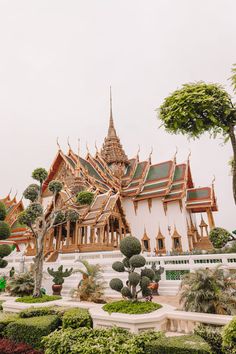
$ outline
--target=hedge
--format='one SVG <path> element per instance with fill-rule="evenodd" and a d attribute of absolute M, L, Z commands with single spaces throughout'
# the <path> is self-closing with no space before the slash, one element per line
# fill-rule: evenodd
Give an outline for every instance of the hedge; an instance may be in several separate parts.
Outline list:
<path fill-rule="evenodd" d="M 32 347 L 24 343 L 17 343 L 8 339 L 0 339 L 0 353 L 3 354 L 43 354 L 43 352 L 38 350 L 33 349 Z"/>
<path fill-rule="evenodd" d="M 210 346 L 200 337 L 195 335 L 185 335 L 181 336 L 177 336 L 164 338 L 158 341 L 155 341 L 146 346 L 147 353 L 152 354 L 177 354 L 175 353 L 182 354 L 205 354 L 212 353 Z"/>
<path fill-rule="evenodd" d="M 19 319 L 15 322 L 8 324 L 5 330 L 5 335 L 8 339 L 13 340 L 17 342 L 23 342 L 27 344 L 31 345 L 35 348 L 39 348 L 42 347 L 41 341 L 42 337 L 47 335 L 53 331 L 61 325 L 61 321 L 59 317 L 55 315 L 49 315 L 47 316 L 42 316 L 31 318 L 23 318 Z"/>
<path fill-rule="evenodd" d="M 75 329 L 80 327 L 84 327 L 91 328 L 92 326 L 92 320 L 88 311 L 89 310 L 77 308 L 73 308 L 66 311 L 65 311 L 64 315 L 62 319 L 62 325 L 63 329 L 67 328 L 71 328 Z"/>
<path fill-rule="evenodd" d="M 15 300 L 16 302 L 29 303 L 42 303 L 51 301 L 60 300 L 62 297 L 58 295 L 43 295 L 40 297 L 26 296 L 18 298 Z"/>
<path fill-rule="evenodd" d="M 152 312 L 161 308 L 162 307 L 160 304 L 152 302 L 142 302 L 140 301 L 134 302 L 126 300 L 119 300 L 121 301 L 117 301 L 105 304 L 103 307 L 103 310 L 108 312 L 111 313 L 115 313 L 136 314 L 143 314 Z"/>
<path fill-rule="evenodd" d="M 52 306 L 48 306 L 50 307 L 33 307 L 23 310 L 19 313 L 19 317 L 22 318 L 28 318 L 41 316 L 50 315 L 57 315 L 61 318 L 64 314 L 67 309 L 68 311 L 68 307 Z"/>
<path fill-rule="evenodd" d="M 19 315 L 17 314 L 3 314 L 0 319 L 0 333 L 1 337 L 4 333 L 3 333 L 5 329 L 8 324 L 16 321 L 19 317 Z"/>

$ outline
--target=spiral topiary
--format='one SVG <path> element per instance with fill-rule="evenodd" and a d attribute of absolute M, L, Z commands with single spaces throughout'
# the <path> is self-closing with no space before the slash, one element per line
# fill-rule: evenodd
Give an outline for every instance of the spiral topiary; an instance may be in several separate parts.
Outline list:
<path fill-rule="evenodd" d="M 111 280 L 109 284 L 111 289 L 116 291 L 121 292 L 121 291 L 124 286 L 122 281 L 118 278 L 115 278 Z"/>
<path fill-rule="evenodd" d="M 121 240 L 120 245 L 120 250 L 125 257 L 122 262 L 118 261 L 114 262 L 112 266 L 113 269 L 118 272 L 128 272 L 128 281 L 126 282 L 126 286 L 123 287 L 123 283 L 120 279 L 116 278 L 110 281 L 110 285 L 111 289 L 121 293 L 123 297 L 130 299 L 133 301 L 137 301 L 138 293 L 142 292 L 142 295 L 145 296 L 150 295 L 150 291 L 148 287 L 153 278 L 155 274 L 153 270 L 146 268 L 141 271 L 141 275 L 134 269 L 143 267 L 146 263 L 146 261 L 144 257 L 140 255 L 141 251 L 141 246 L 140 241 L 136 238 L 132 236 L 127 236 Z"/>

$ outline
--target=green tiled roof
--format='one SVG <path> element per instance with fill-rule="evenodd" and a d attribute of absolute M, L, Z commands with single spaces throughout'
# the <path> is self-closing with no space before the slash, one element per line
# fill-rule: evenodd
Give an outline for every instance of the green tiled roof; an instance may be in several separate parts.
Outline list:
<path fill-rule="evenodd" d="M 172 162 L 170 161 L 156 165 L 154 165 L 150 167 L 146 181 L 156 180 L 159 179 L 168 178 L 169 176 L 170 169 Z"/>
<path fill-rule="evenodd" d="M 144 191 L 151 189 L 156 189 L 167 186 L 168 185 L 168 181 L 164 182 L 163 182 L 151 184 L 144 187 L 143 190 Z"/>
<path fill-rule="evenodd" d="M 66 156 L 67 161 L 69 162 L 72 167 L 75 167 L 75 163 L 74 162 L 70 157 Z"/>
<path fill-rule="evenodd" d="M 171 186 L 171 190 L 169 191 L 179 190 L 177 189 L 182 189 L 184 184 L 182 183 L 174 185 Z"/>
<path fill-rule="evenodd" d="M 88 170 L 88 172 L 90 175 L 91 176 L 98 180 L 102 180 L 101 176 L 100 176 L 90 163 L 85 160 L 84 159 L 80 157 L 80 162 L 83 166 L 84 168 Z"/>
<path fill-rule="evenodd" d="M 184 178 L 184 172 L 186 165 L 177 165 L 175 169 L 174 177 L 174 181 Z"/>
<path fill-rule="evenodd" d="M 187 194 L 187 198 L 188 202 L 189 200 L 202 199 L 206 199 L 210 198 L 210 189 L 208 188 L 198 188 L 200 189 L 189 190 Z"/>
<path fill-rule="evenodd" d="M 144 162 L 140 162 L 137 167 L 134 174 L 133 179 L 137 179 L 141 178 L 143 171 L 147 163 L 145 160 Z"/>

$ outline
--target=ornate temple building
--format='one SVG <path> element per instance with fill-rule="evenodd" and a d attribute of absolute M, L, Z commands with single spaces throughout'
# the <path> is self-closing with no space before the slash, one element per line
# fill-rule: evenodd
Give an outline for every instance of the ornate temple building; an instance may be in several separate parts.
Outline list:
<path fill-rule="evenodd" d="M 208 249 L 213 247 L 208 238 L 208 231 L 214 227 L 213 212 L 217 211 L 216 199 L 213 185 L 200 188 L 195 188 L 192 176 L 189 158 L 184 163 L 177 163 L 175 156 L 168 161 L 153 163 L 150 156 L 144 161 L 140 161 L 138 153 L 134 158 L 128 158 L 125 152 L 115 129 L 111 105 L 108 133 L 99 152 L 98 148 L 94 157 L 88 152 L 86 158 L 82 158 L 79 152 L 75 153 L 70 146 L 66 154 L 59 148 L 56 156 L 49 170 L 48 177 L 43 186 L 44 203 L 50 213 L 52 196 L 48 188 L 49 182 L 56 179 L 61 181 L 64 187 L 56 201 L 57 205 L 76 210 L 79 214 L 79 220 L 75 222 L 68 222 L 53 229 L 45 241 L 45 258 L 49 261 L 55 261 L 59 252 L 89 252 L 117 250 L 121 239 L 127 235 L 132 234 L 141 240 L 143 251 L 159 254 L 167 254 L 171 252 L 184 252 L 196 249 Z M 93 191 L 94 199 L 91 205 L 77 205 L 76 196 L 82 190 Z M 34 245 L 32 241 L 27 248 L 27 255 L 34 255 Z M 197 224 L 197 219 L 201 220 L 200 225 Z M 196 218 L 196 214 L 200 214 L 200 218 Z"/>

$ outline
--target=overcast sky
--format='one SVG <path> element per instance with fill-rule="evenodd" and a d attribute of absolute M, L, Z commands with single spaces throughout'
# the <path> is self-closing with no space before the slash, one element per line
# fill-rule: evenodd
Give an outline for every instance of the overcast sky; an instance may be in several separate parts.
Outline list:
<path fill-rule="evenodd" d="M 0 178 L 0 196 L 5 196 L 13 187 L 13 195 L 17 190 L 19 199 L 24 189 L 31 180 L 31 171 L 37 167 L 44 167 L 48 169 L 57 151 L 56 140 L 57 135 L 63 149 L 67 150 L 66 140 L 69 135 L 72 147 L 77 150 L 77 138 L 81 138 L 82 152 L 86 153 L 86 140 L 93 153 L 95 140 L 100 147 L 108 129 L 109 107 L 109 86 L 112 85 L 113 97 L 113 109 L 116 128 L 126 152 L 131 158 L 135 155 L 140 144 L 141 149 L 140 158 L 146 159 L 153 145 L 153 162 L 160 162 L 172 158 L 177 145 L 179 149 L 177 158 L 178 162 L 186 161 L 190 148 L 192 152 L 191 165 L 195 186 L 209 186 L 215 174 L 219 211 L 216 216 L 217 225 L 232 229 L 236 228 L 236 209 L 233 203 L 230 170 L 227 163 L 232 154 L 230 144 L 221 147 L 222 139 L 211 140 L 206 136 L 195 142 L 189 142 L 184 136 L 171 136 L 159 127 L 155 110 L 166 96 L 184 83 L 201 80 L 222 83 L 232 94 L 229 79 L 232 64 L 236 62 L 236 0 L 230 0 L 83 0 L 27 0 L 0 0 L 0 159 L 1 163 Z"/>

